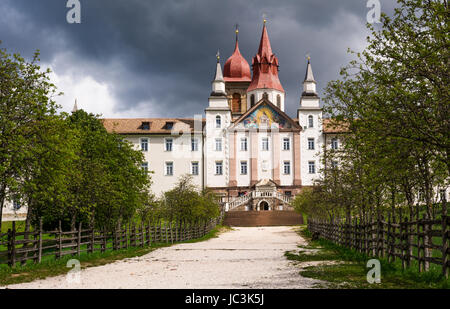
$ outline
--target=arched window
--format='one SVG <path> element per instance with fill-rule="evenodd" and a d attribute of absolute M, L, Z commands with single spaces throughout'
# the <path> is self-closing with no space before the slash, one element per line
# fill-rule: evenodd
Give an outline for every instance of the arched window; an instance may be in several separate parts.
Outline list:
<path fill-rule="evenodd" d="M 250 98 L 251 107 L 253 107 L 255 104 L 255 96 L 253 93 Z"/>
<path fill-rule="evenodd" d="M 267 92 L 264 92 L 263 94 L 263 98 L 265 99 L 269 99 L 267 98 L 269 97 Z"/>
<path fill-rule="evenodd" d="M 216 128 L 221 128 L 221 116 L 217 115 L 216 118 Z"/>
<path fill-rule="evenodd" d="M 232 112 L 240 112 L 241 110 L 241 95 L 238 93 L 234 93 L 232 97 Z"/>
<path fill-rule="evenodd" d="M 281 95 L 278 94 L 277 97 L 277 107 L 281 109 Z"/>
<path fill-rule="evenodd" d="M 310 115 L 308 117 L 308 125 L 310 128 L 314 127 L 314 124 L 313 117 L 314 116 Z"/>

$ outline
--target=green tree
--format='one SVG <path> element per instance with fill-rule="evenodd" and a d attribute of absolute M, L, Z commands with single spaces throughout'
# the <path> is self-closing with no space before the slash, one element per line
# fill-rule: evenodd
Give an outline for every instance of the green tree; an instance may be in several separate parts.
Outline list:
<path fill-rule="evenodd" d="M 20 183 L 24 177 L 29 163 L 34 160 L 35 148 L 39 147 L 35 142 L 47 120 L 49 116 L 54 115 L 56 111 L 56 105 L 52 98 L 56 95 L 56 88 L 49 80 L 49 70 L 42 71 L 38 64 L 39 60 L 39 52 L 35 53 L 30 63 L 17 54 L 11 55 L 7 53 L 5 49 L 0 49 L 0 218 L 1 218 L 5 201 L 12 198 L 16 195 L 20 195 Z"/>

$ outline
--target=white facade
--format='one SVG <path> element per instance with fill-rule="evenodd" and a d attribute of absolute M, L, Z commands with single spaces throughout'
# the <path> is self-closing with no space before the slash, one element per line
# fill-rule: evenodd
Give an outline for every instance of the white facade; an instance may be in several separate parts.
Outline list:
<path fill-rule="evenodd" d="M 148 169 L 152 174 L 152 191 L 158 195 L 170 188 L 178 181 L 179 177 L 185 174 L 191 174 L 195 185 L 199 187 L 203 187 L 202 179 L 203 169 L 203 157 L 202 153 L 203 141 L 202 134 L 191 134 L 188 132 L 179 136 L 173 135 L 150 135 L 126 136 L 125 139 L 133 144 L 135 149 L 143 151 L 145 161 L 148 165 Z M 198 163 L 198 175 L 192 175 L 192 163 Z M 192 139 L 197 140 L 197 150 L 192 151 Z M 142 150 L 142 143 L 145 139 L 148 143 L 148 150 Z M 172 149 L 166 149 L 166 142 L 170 142 L 172 139 Z M 172 164 L 172 173 L 167 173 L 167 165 Z"/>

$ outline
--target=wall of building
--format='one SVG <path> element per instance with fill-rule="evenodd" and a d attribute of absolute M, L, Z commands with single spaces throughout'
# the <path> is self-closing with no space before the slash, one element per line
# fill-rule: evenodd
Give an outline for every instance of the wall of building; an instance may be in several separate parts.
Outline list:
<path fill-rule="evenodd" d="M 322 112 L 319 108 L 315 110 L 299 110 L 299 122 L 303 130 L 300 136 L 301 166 L 301 177 L 303 186 L 309 186 L 313 185 L 315 180 L 319 179 L 320 175 L 320 170 L 322 167 L 320 156 L 322 151 L 323 143 L 324 143 L 323 138 Z M 308 149 L 308 139 L 313 137 L 315 146 L 313 151 Z M 309 171 L 309 162 L 315 162 L 315 172 L 313 175 Z M 314 127 L 310 128 L 308 122 L 308 118 L 312 114 L 314 122 Z"/>
<path fill-rule="evenodd" d="M 179 136 L 163 135 L 140 135 L 126 136 L 126 140 L 130 141 L 134 146 L 135 149 L 140 150 L 142 138 L 146 138 L 149 142 L 148 151 L 143 152 L 145 159 L 148 164 L 149 171 L 155 172 L 151 175 L 153 183 L 151 188 L 153 192 L 158 196 L 174 186 L 177 182 L 180 176 L 187 174 L 191 174 L 191 162 L 199 162 L 199 175 L 193 175 L 193 183 L 200 188 L 202 187 L 202 134 L 194 134 L 186 133 Z M 173 162 L 173 176 L 166 175 L 165 170 L 165 162 Z M 172 151 L 165 151 L 165 140 L 172 137 L 173 141 Z M 198 151 L 192 151 L 191 142 L 192 137 L 198 139 Z"/>
<path fill-rule="evenodd" d="M 268 100 L 274 104 L 276 107 L 277 105 L 277 96 L 280 95 L 281 100 L 281 104 L 279 108 L 284 112 L 285 110 L 285 94 L 282 92 L 272 89 L 256 89 L 249 92 L 248 91 L 247 98 L 247 109 L 251 109 L 251 98 L 252 94 L 255 95 L 255 104 L 260 101 L 263 97 L 264 93 L 268 93 Z"/>

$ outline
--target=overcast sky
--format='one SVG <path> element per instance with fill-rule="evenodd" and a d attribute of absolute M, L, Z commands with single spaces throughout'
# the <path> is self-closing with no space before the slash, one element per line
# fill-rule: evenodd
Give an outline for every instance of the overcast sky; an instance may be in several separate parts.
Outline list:
<path fill-rule="evenodd" d="M 366 29 L 367 0 L 193 0 L 81 0 L 81 24 L 68 24 L 66 20 L 66 0 L 0 0 L 0 47 L 5 48 L 11 53 L 18 52 L 29 60 L 36 48 L 41 51 L 42 66 L 52 68 L 52 80 L 65 95 L 56 99 L 64 111 L 71 111 L 76 97 L 79 108 L 108 117 L 192 117 L 196 114 L 201 114 L 207 106 L 215 67 L 215 53 L 220 49 L 222 65 L 233 52 L 235 39 L 234 24 L 239 24 L 240 51 L 249 63 L 257 51 L 261 35 L 263 14 L 267 15 L 267 25 L 273 51 L 278 56 L 280 64 L 280 80 L 286 91 L 286 108 L 289 115 L 294 116 L 299 104 L 302 83 L 306 68 L 306 54 L 310 53 L 314 74 L 320 95 L 328 81 L 338 78 L 339 69 L 351 59 L 346 49 L 360 50 L 364 48 L 368 33 Z M 381 10 L 391 15 L 395 0 L 381 0 Z"/>

